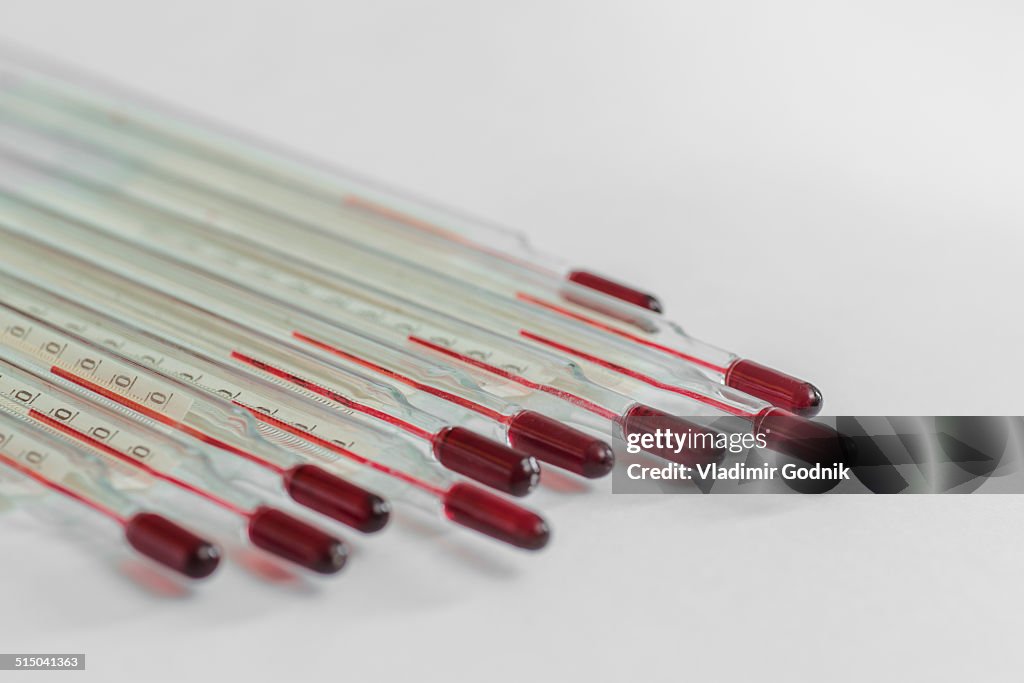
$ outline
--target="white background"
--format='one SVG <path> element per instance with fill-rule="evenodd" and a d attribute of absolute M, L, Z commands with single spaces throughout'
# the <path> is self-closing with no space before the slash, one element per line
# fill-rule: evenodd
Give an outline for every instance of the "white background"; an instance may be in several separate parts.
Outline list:
<path fill-rule="evenodd" d="M 671 316 L 697 336 L 816 381 L 825 393 L 828 412 L 874 414 L 1021 414 L 1024 335 L 1021 307 L 1024 18 L 1016 2 L 375 2 L 1 2 L 0 36 L 239 127 L 528 233 L 536 245 L 659 293 Z M 539 557 L 513 553 L 458 533 L 425 537 L 409 522 L 376 539 L 357 539 L 357 556 L 338 580 L 267 583 L 231 565 L 220 577 L 179 597 L 157 597 L 129 578 L 128 554 L 73 542 L 17 513 L 0 520 L 0 651 L 87 652 L 90 671 L 74 680 L 344 680 L 893 680 L 1020 679 L 1022 554 L 1018 497 L 789 497 L 611 496 L 603 482 L 582 493 L 542 492 L 534 501 L 554 522 L 554 544 Z"/>

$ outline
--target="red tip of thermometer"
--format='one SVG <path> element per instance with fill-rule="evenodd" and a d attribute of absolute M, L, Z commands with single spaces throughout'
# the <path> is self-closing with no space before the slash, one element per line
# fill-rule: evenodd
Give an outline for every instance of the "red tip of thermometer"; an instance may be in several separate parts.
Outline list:
<path fill-rule="evenodd" d="M 805 417 L 817 415 L 824 403 L 820 392 L 814 385 L 753 361 L 738 358 L 728 368 L 725 375 L 725 385 L 762 399 L 776 406 Z"/>
<path fill-rule="evenodd" d="M 667 431 L 680 436 L 686 435 L 688 446 L 676 453 L 677 443 L 666 443 L 663 448 L 653 447 L 644 447 L 645 451 L 662 458 L 689 466 L 719 462 L 724 456 L 725 448 L 716 444 L 718 433 L 663 411 L 641 404 L 636 404 L 630 408 L 620 420 L 623 436 L 628 439 L 634 436 L 641 437 L 648 435 L 654 436 L 661 431 Z M 644 440 L 638 439 L 642 447 Z"/>
<path fill-rule="evenodd" d="M 598 478 L 606 475 L 613 469 L 615 460 L 612 448 L 605 442 L 537 412 L 524 410 L 516 414 L 508 423 L 508 434 L 511 445 L 516 449 L 533 456 L 541 461 L 589 478 Z"/>
<path fill-rule="evenodd" d="M 655 296 L 590 272 L 577 270 L 569 273 L 568 280 L 585 287 L 592 289 L 634 305 L 660 314 L 663 310 L 661 303 Z"/>
<path fill-rule="evenodd" d="M 383 529 L 390 519 L 390 506 L 383 498 L 314 465 L 304 464 L 288 470 L 285 475 L 285 487 L 292 499 L 301 504 L 364 533 L 371 533 Z"/>
<path fill-rule="evenodd" d="M 344 565 L 348 555 L 346 547 L 342 541 L 302 521 L 276 509 L 264 506 L 257 509 L 251 516 L 248 529 L 250 539 L 255 546 L 323 575 L 337 573 Z"/>
<path fill-rule="evenodd" d="M 454 522 L 520 548 L 531 550 L 539 550 L 549 542 L 550 530 L 542 517 L 509 501 L 469 484 L 456 484 L 444 496 L 444 511 L 446 516 Z"/>
<path fill-rule="evenodd" d="M 216 546 L 158 514 L 150 513 L 139 513 L 128 519 L 125 525 L 125 535 L 130 545 L 140 553 L 186 576 L 196 579 L 207 577 L 215 571 L 220 561 L 220 553 Z"/>
<path fill-rule="evenodd" d="M 538 484 L 541 469 L 534 458 L 461 427 L 448 427 L 436 434 L 432 440 L 434 452 L 441 464 L 450 469 L 506 493 L 517 496 L 524 496 Z"/>

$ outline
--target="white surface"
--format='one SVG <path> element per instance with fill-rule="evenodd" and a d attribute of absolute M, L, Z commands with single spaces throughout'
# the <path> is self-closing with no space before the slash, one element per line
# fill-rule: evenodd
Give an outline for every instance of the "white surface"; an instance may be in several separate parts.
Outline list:
<path fill-rule="evenodd" d="M 691 333 L 819 382 L 834 412 L 880 414 L 1021 413 L 1021 262 L 1024 24 L 1018 3 L 613 2 L 252 3 L 0 2 L 0 35 L 209 115 L 529 233 L 537 244 L 656 291 Z M 0 651 L 86 651 L 90 670 L 75 680 L 208 680 L 243 672 L 252 680 L 517 680 L 622 679 L 952 680 L 971 677 L 1018 680 L 1022 553 L 1015 520 L 1024 507 L 1018 497 L 612 497 L 603 483 L 588 495 L 543 493 L 532 503 L 548 512 L 557 533 L 550 550 L 535 558 L 505 551 L 459 533 L 426 540 L 402 525 L 380 538 L 362 540 L 345 576 L 309 587 L 268 585 L 233 567 L 186 598 L 157 598 L 123 578 L 113 559 L 80 551 L 17 516 L 4 518 L 0 589 Z"/>

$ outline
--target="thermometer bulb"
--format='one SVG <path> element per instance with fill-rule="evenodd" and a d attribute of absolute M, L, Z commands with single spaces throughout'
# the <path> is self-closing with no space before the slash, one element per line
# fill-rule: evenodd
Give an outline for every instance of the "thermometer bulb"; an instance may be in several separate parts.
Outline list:
<path fill-rule="evenodd" d="M 310 508 L 364 533 L 372 533 L 384 528 L 390 519 L 390 506 L 383 498 L 314 465 L 301 464 L 285 472 L 285 486 L 291 498 L 300 504 Z"/>
<path fill-rule="evenodd" d="M 580 285 L 634 305 L 660 314 L 663 310 L 661 303 L 655 296 L 588 271 L 577 270 L 571 272 L 568 276 L 568 280 Z"/>
<path fill-rule="evenodd" d="M 716 445 L 718 433 L 690 422 L 681 418 L 643 404 L 636 404 L 626 412 L 620 422 L 623 437 L 627 439 L 636 438 L 642 444 L 642 437 L 646 435 L 656 436 L 660 433 L 670 433 L 686 440 L 687 446 L 679 449 L 675 441 L 660 448 L 654 446 L 643 449 L 654 455 L 688 466 L 720 462 L 724 456 L 725 448 Z"/>
<path fill-rule="evenodd" d="M 605 476 L 612 470 L 615 461 L 613 449 L 605 442 L 537 412 L 524 410 L 513 416 L 508 425 L 509 441 L 515 449 L 535 455 L 539 460 L 588 478 L 597 478 Z"/>
<path fill-rule="evenodd" d="M 159 563 L 172 569 L 188 577 L 196 579 L 206 577 L 213 573 L 220 561 L 220 554 L 216 546 L 158 514 L 150 513 L 138 513 L 125 522 L 125 535 L 128 542 L 135 550 Z"/>
<path fill-rule="evenodd" d="M 306 568 L 321 574 L 332 574 L 338 572 L 345 564 L 348 553 L 344 543 L 338 539 L 312 526 L 277 509 L 264 506 L 259 508 L 251 514 L 248 530 L 250 539 L 254 545 Z"/>
<path fill-rule="evenodd" d="M 727 368 L 724 380 L 726 385 L 761 399 L 795 414 L 806 417 L 815 416 L 820 410 L 824 401 L 820 391 L 812 384 L 753 361 L 745 359 L 737 359 Z"/>
<path fill-rule="evenodd" d="M 525 496 L 537 485 L 540 475 L 540 468 L 535 459 L 519 453 L 513 449 L 461 427 L 447 427 L 432 437 L 433 449 L 439 461 L 446 467 L 494 488 L 515 496 Z"/>

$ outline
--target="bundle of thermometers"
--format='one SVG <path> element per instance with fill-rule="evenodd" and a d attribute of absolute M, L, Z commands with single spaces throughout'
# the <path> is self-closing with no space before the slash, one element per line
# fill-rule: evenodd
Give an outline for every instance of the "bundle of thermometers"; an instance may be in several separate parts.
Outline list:
<path fill-rule="evenodd" d="M 749 434 L 764 437 L 769 449 L 813 463 L 843 458 L 832 430 L 810 420 L 823 401 L 811 384 L 695 340 L 664 318 L 655 297 L 589 271 L 573 269 L 528 248 L 518 236 L 407 198 L 104 86 L 32 65 L 20 57 L 0 58 L 0 467 L 0 496 L 19 505 L 57 496 L 113 520 L 136 551 L 191 578 L 207 576 L 219 565 L 223 533 L 315 572 L 335 573 L 347 559 L 338 523 L 370 535 L 386 528 L 392 508 L 417 507 L 472 532 L 528 551 L 543 548 L 550 538 L 545 518 L 515 501 L 533 491 L 548 468 L 588 479 L 612 472 L 617 437 L 666 429 L 697 434 Z M 685 463 L 720 462 L 729 452 L 703 439 L 695 448 L 646 454 Z M 193 507 L 221 510 L 207 529 L 182 522 Z M 281 509 L 283 496 L 310 510 L 310 516 Z M 825 436 L 807 446 L 806 435 Z"/>

